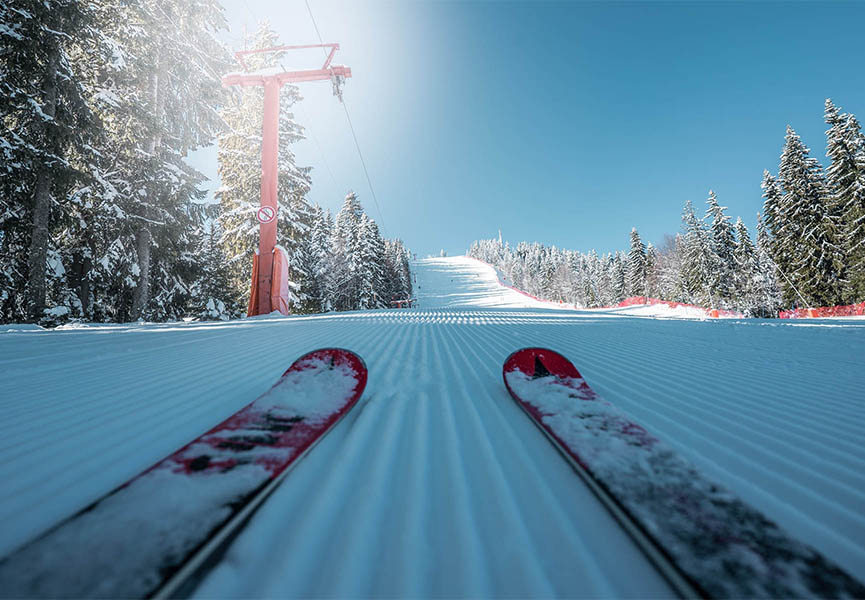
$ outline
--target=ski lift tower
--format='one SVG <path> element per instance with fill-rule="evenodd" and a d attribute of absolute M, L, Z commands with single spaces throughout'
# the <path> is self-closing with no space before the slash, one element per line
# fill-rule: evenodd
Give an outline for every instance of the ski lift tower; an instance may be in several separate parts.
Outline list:
<path fill-rule="evenodd" d="M 323 80 L 332 80 L 334 94 L 342 100 L 341 87 L 345 79 L 352 76 L 350 67 L 330 64 L 339 47 L 337 43 L 312 45 L 284 46 L 235 52 L 235 56 L 244 71 L 225 75 L 222 80 L 223 86 L 262 86 L 264 90 L 262 137 L 262 171 L 260 208 L 258 212 L 260 227 L 260 237 L 258 267 L 253 269 L 252 296 L 257 296 L 257 303 L 250 301 L 248 315 L 269 314 L 273 309 L 271 304 L 274 255 L 277 233 L 278 130 L 279 116 L 279 92 L 284 84 Z M 256 72 L 249 72 L 242 58 L 246 55 L 315 48 L 331 49 L 321 69 L 274 72 L 272 68 Z"/>

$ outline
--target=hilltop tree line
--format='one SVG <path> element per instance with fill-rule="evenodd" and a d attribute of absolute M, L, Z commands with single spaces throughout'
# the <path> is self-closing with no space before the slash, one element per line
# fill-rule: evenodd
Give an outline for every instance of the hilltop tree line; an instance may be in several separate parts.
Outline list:
<path fill-rule="evenodd" d="M 640 296 L 741 311 L 754 316 L 770 316 L 781 299 L 767 256 L 752 241 L 744 223 L 739 219 L 733 225 L 714 194 L 710 192 L 705 217 L 698 219 L 690 202 L 684 207 L 682 231 L 674 236 L 667 236 L 660 247 L 644 244 L 637 230 L 631 229 L 629 250 L 599 255 L 593 250 L 587 253 L 521 242 L 514 248 L 497 240 L 483 240 L 472 243 L 469 255 L 497 266 L 517 287 L 543 299 L 571 303 L 581 307 L 612 306 L 629 297 Z"/>
<path fill-rule="evenodd" d="M 261 89 L 222 89 L 220 77 L 235 68 L 230 52 L 216 37 L 227 26 L 218 0 L 0 0 L 0 321 L 54 324 L 67 320 L 98 321 L 166 320 L 184 318 L 225 318 L 242 314 L 249 294 L 252 256 L 257 245 L 256 210 L 260 188 Z M 289 146 L 304 136 L 289 109 L 300 97 L 296 88 L 284 86 L 281 97 L 279 171 L 279 241 L 289 251 L 293 312 L 384 306 L 391 295 L 408 294 L 396 272 L 408 268 L 402 243 L 382 240 L 373 222 L 355 210 L 350 243 L 326 248 L 314 239 L 316 222 L 323 219 L 317 234 L 327 230 L 327 216 L 305 200 L 311 185 L 310 168 L 298 167 Z M 218 142 L 220 174 L 225 184 L 212 204 L 202 189 L 205 177 L 186 162 L 189 151 Z M 246 43 L 255 48 L 279 43 L 264 24 Z M 360 273 L 354 251 L 375 262 L 375 277 Z M 352 266 L 348 271 L 323 275 L 316 270 L 327 264 Z M 252 60 L 254 69 L 278 63 L 279 55 Z"/>
<path fill-rule="evenodd" d="M 774 317 L 779 309 L 796 306 L 822 306 L 853 303 L 865 300 L 865 137 L 854 115 L 844 114 L 827 98 L 826 108 L 828 168 L 822 168 L 792 128 L 788 126 L 777 178 L 766 171 L 762 183 L 764 203 L 762 215 L 758 213 L 756 244 L 740 217 L 733 225 L 711 190 L 701 219 L 689 201 L 684 206 L 681 232 L 665 236 L 662 246 L 644 245 L 636 229 L 631 230 L 629 250 L 600 255 L 520 242 L 514 249 L 498 240 L 474 241 L 468 253 L 501 269 L 517 287 L 544 299 L 567 302 L 586 307 L 613 305 L 630 296 L 646 296 L 722 309 L 737 310 L 752 316 Z"/>

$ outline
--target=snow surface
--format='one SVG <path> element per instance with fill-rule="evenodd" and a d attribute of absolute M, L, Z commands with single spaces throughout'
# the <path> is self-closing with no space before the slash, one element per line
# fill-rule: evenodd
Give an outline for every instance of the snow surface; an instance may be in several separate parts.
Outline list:
<path fill-rule="evenodd" d="M 591 309 L 591 310 L 609 314 L 616 314 L 626 316 L 632 316 L 673 319 L 686 319 L 707 320 L 709 317 L 704 309 L 696 307 L 681 306 L 673 307 L 662 304 L 654 305 L 636 305 L 625 307 L 617 307 L 605 309 Z"/>
<path fill-rule="evenodd" d="M 626 412 L 716 480 L 853 574 L 865 572 L 865 431 L 865 322 L 857 320 L 665 320 L 599 311 L 556 310 L 498 285 L 493 270 L 465 257 L 424 260 L 415 265 L 420 309 L 358 312 L 298 317 L 270 316 L 231 322 L 104 325 L 51 331 L 10 329 L 0 334 L 0 523 L 1 557 L 192 440 L 267 390 L 295 358 L 316 347 L 342 346 L 360 353 L 370 369 L 363 399 L 296 468 L 259 511 L 197 593 L 199 597 L 472 596 L 662 597 L 672 592 L 564 460 L 509 396 L 501 380 L 501 363 L 515 348 L 533 345 L 550 346 L 570 358 L 599 395 Z"/>

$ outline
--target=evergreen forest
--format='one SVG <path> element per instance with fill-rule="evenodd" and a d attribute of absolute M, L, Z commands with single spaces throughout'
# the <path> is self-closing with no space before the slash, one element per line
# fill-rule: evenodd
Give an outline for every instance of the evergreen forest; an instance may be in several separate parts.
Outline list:
<path fill-rule="evenodd" d="M 756 240 L 739 217 L 733 224 L 713 192 L 709 192 L 704 213 L 699 215 L 689 200 L 684 206 L 680 233 L 665 236 L 661 245 L 644 244 L 636 228 L 630 232 L 629 250 L 600 255 L 523 242 L 512 248 L 498 240 L 475 241 L 468 254 L 496 266 L 520 289 L 546 300 L 567 302 L 584 307 L 613 306 L 628 297 L 641 296 L 735 311 L 754 317 L 775 317 L 781 308 L 847 305 L 865 301 L 865 137 L 856 116 L 844 113 L 828 98 L 825 105 L 827 167 L 823 167 L 793 129 L 788 126 L 776 176 L 765 170 L 762 182 L 763 211 L 757 215 Z"/>
<path fill-rule="evenodd" d="M 32 322 L 50 326 L 70 321 L 112 322 L 234 318 L 245 314 L 250 291 L 252 258 L 257 248 L 261 170 L 260 153 L 263 95 L 261 88 L 222 88 L 220 76 L 238 68 L 220 36 L 227 28 L 222 5 L 216 0 L 0 0 L 0 322 Z M 411 295 L 408 252 L 401 241 L 383 239 L 375 222 L 364 213 L 356 194 L 350 192 L 336 218 L 306 199 L 312 185 L 311 168 L 297 165 L 291 145 L 304 138 L 304 127 L 295 120 L 291 107 L 301 99 L 298 88 L 286 84 L 281 91 L 278 181 L 278 241 L 290 256 L 290 310 L 297 313 L 386 307 Z M 221 187 L 213 200 L 202 190 L 205 177 L 187 163 L 189 152 L 217 143 Z M 265 22 L 243 40 L 246 49 L 267 48 L 283 43 Z M 250 69 L 278 66 L 280 52 L 251 55 Z"/>

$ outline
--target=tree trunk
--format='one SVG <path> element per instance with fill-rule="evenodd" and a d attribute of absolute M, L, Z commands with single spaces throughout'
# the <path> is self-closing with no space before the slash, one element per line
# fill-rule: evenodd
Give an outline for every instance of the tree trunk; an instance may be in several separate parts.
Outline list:
<path fill-rule="evenodd" d="M 92 316 L 90 313 L 90 290 L 91 284 L 89 278 L 89 274 L 92 268 L 92 260 L 89 255 L 85 256 L 85 253 L 76 253 L 74 257 L 72 269 L 72 276 L 73 280 L 70 284 L 74 283 L 81 306 L 81 316 L 86 320 L 92 320 Z"/>
<path fill-rule="evenodd" d="M 138 258 L 138 264 L 140 271 L 138 285 L 135 290 L 133 296 L 133 303 L 130 315 L 130 319 L 134 321 L 140 319 L 149 300 L 150 290 L 150 267 L 151 245 L 152 240 L 150 231 L 145 227 L 136 232 L 136 247 Z"/>
<path fill-rule="evenodd" d="M 133 321 L 140 319 L 150 298 L 151 245 L 152 241 L 152 235 L 145 222 L 135 234 L 139 271 L 139 281 L 133 295 L 133 302 L 130 317 Z M 161 143 L 161 136 L 159 132 L 162 126 L 162 96 L 160 92 L 161 79 L 160 74 L 161 64 L 160 57 L 157 55 L 155 68 L 150 80 L 151 96 L 153 110 L 156 116 L 157 130 L 147 143 L 146 151 L 151 155 L 155 154 Z M 146 205 L 143 210 L 143 217 L 148 218 L 148 211 Z M 151 198 L 151 202 L 156 202 Z"/>
<path fill-rule="evenodd" d="M 50 209 L 51 205 L 52 171 L 49 165 L 42 164 L 38 175 L 34 191 L 31 238 L 28 256 L 28 316 L 31 321 L 36 322 L 42 317 L 46 302 L 46 268 L 49 233 Z M 59 61 L 59 49 L 55 43 L 50 52 L 42 89 L 44 101 L 42 112 L 52 119 L 56 112 L 57 88 L 56 73 Z M 43 123 L 44 141 L 46 146 L 51 146 L 57 142 L 50 139 L 50 130 L 47 123 Z"/>

